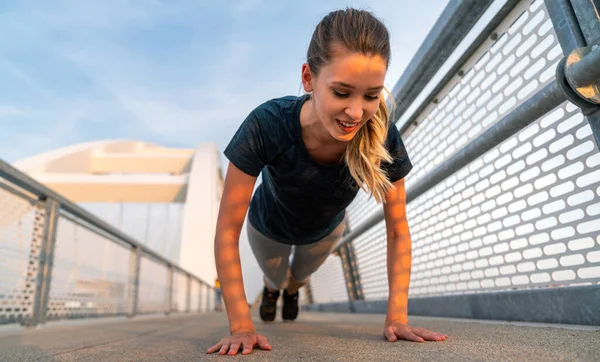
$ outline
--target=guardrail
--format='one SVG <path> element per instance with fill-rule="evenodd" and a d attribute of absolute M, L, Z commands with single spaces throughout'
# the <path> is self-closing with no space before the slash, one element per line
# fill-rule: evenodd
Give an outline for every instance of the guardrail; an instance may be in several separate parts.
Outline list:
<path fill-rule="evenodd" d="M 211 309 L 215 302 L 215 291 L 214 287 L 168 260 L 81 207 L 71 202 L 0 159 L 0 324 L 17 323 L 28 326 L 34 326 L 49 320 L 122 316 L 133 317 L 140 314 L 202 311 Z"/>
<path fill-rule="evenodd" d="M 600 292 L 600 156 L 597 149 L 600 142 L 600 22 L 593 2 L 573 0 L 507 1 L 421 104 L 411 104 L 490 4 L 485 1 L 451 1 L 437 22 L 394 89 L 397 105 L 393 120 L 406 119 L 398 124 L 414 166 L 413 172 L 407 178 L 407 211 L 413 244 L 413 263 L 409 296 L 409 314 L 441 316 L 589 324 L 600 324 L 600 312 L 591 312 L 589 306 Z M 311 280 L 307 309 L 384 313 L 387 305 L 384 210 L 362 193 L 349 208 L 350 231 L 338 245 L 334 254 Z M 417 110 L 411 115 L 404 114 L 410 107 Z"/>

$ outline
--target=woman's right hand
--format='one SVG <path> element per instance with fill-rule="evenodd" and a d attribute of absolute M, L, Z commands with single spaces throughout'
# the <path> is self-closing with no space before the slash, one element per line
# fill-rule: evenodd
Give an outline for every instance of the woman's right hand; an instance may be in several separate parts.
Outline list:
<path fill-rule="evenodd" d="M 272 349 L 265 336 L 258 334 L 254 331 L 239 331 L 231 334 L 231 337 L 224 338 L 215 345 L 208 349 L 206 353 L 210 354 L 219 351 L 219 355 L 236 355 L 241 348 L 243 347 L 242 354 L 250 354 L 255 346 L 265 350 L 270 350 Z"/>

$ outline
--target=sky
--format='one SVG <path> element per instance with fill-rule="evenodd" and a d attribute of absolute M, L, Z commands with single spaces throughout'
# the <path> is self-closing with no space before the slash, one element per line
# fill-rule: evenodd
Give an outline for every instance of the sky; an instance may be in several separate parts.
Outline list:
<path fill-rule="evenodd" d="M 2 0 L 0 4 L 0 139 L 0 159 L 13 162 L 44 152 L 79 143 L 107 139 L 132 139 L 173 147 L 195 148 L 205 142 L 214 142 L 220 151 L 223 165 L 227 162 L 222 152 L 241 123 L 252 109 L 270 98 L 302 94 L 300 71 L 313 30 L 322 17 L 330 11 L 350 6 L 373 11 L 387 26 L 391 36 L 392 58 L 384 85 L 391 90 L 448 2 L 444 0 L 345 0 L 270 1 L 266 0 L 226 0 L 222 1 L 188 0 L 167 1 L 153 0 L 118 0 L 88 1 L 76 0 L 32 1 Z M 251 300 L 261 287 L 260 278 L 246 278 L 247 292 Z M 259 275 L 258 266 L 247 256 L 244 266 L 244 275 Z M 248 244 L 242 243 L 243 255 L 250 256 Z"/>
<path fill-rule="evenodd" d="M 330 11 L 350 6 L 373 11 L 387 26 L 391 34 L 392 58 L 385 85 L 391 90 L 447 3 L 443 0 L 304 1 L 234 0 L 217 1 L 189 0 L 168 1 L 152 0 L 136 1 L 130 0 L 83 1 L 79 0 L 31 1 L 3 0 L 0 4 L 0 142 L 0 159 L 11 162 L 61 147 L 88 141 L 107 139 L 135 139 L 171 147 L 196 147 L 203 142 L 215 142 L 221 152 L 248 113 L 262 102 L 275 97 L 302 94 L 300 71 L 313 30 L 322 17 Z"/>

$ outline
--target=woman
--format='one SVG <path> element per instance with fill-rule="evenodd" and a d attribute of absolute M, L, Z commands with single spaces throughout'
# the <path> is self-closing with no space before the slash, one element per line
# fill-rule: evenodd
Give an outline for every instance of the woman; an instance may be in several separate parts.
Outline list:
<path fill-rule="evenodd" d="M 272 349 L 265 337 L 255 332 L 244 292 L 238 245 L 240 233 L 247 213 L 249 243 L 263 272 L 265 285 L 259 314 L 264 322 L 274 321 L 276 314 L 276 303 L 283 288 L 282 319 L 295 320 L 298 313 L 298 291 L 327 258 L 344 231 L 345 210 L 362 187 L 384 206 L 387 234 L 389 297 L 384 336 L 391 342 L 399 338 L 420 342 L 427 340 L 446 340 L 446 335 L 408 326 L 407 306 L 411 261 L 411 242 L 406 216 L 404 178 L 412 167 L 397 128 L 388 122 L 388 110 L 382 93 L 384 80 L 390 59 L 389 35 L 384 25 L 369 12 L 351 9 L 329 13 L 316 27 L 308 50 L 307 61 L 302 67 L 302 83 L 307 94 L 299 97 L 290 96 L 269 100 L 252 111 L 243 123 L 225 150 L 229 163 L 218 219 L 215 242 L 216 265 L 232 334 L 206 351 L 224 354 L 250 353 L 255 346 L 267 350 Z M 252 196 L 257 176 L 262 172 L 263 176 L 261 184 Z M 289 266 L 290 252 L 293 259 Z"/>

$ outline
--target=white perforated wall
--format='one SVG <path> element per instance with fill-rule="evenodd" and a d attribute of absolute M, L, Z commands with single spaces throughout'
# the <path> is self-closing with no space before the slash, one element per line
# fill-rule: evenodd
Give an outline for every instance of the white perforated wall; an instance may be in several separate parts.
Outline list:
<path fill-rule="evenodd" d="M 330 255 L 324 264 L 311 276 L 310 283 L 314 303 L 344 302 L 348 300 L 348 296 L 341 260 L 338 256 Z"/>
<path fill-rule="evenodd" d="M 569 103 L 565 103 L 482 156 L 410 203 L 407 212 L 413 243 L 413 261 L 410 296 L 424 296 L 508 289 L 594 284 L 600 281 L 600 157 L 589 126 L 577 108 Z M 407 190 L 443 162 L 552 80 L 562 51 L 542 0 L 521 2 L 496 30 L 497 40 L 483 45 L 464 66 L 464 77 L 453 79 L 417 119 L 418 123 L 403 139 L 414 167 L 406 180 Z M 382 221 L 354 241 L 364 295 L 367 300 L 387 298 L 385 225 Z M 351 228 L 357 226 L 380 207 L 361 193 L 348 209 Z"/>
<path fill-rule="evenodd" d="M 39 244 L 33 242 L 39 233 L 45 213 L 43 208 L 39 208 L 36 216 L 36 207 L 26 198 L 20 197 L 11 192 L 9 184 L 0 177 L 0 227 L 0 324 L 31 318 L 34 297 L 33 288 L 29 287 L 35 280 L 38 270 L 37 264 L 29 262 L 31 255 L 35 259 L 39 258 Z"/>

